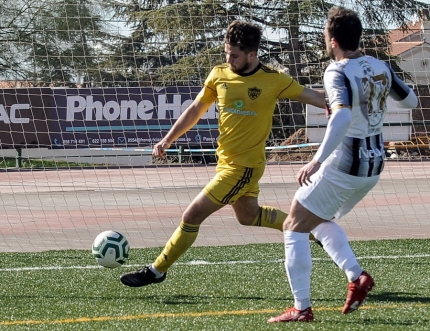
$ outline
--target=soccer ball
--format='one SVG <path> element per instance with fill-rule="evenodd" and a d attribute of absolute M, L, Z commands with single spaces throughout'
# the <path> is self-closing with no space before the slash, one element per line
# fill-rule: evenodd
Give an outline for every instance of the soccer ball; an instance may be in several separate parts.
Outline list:
<path fill-rule="evenodd" d="M 92 253 L 96 260 L 98 264 L 104 267 L 109 268 L 115 268 L 120 266 L 124 264 L 127 260 L 129 256 L 129 252 L 130 248 L 128 241 L 125 236 L 120 233 L 116 231 L 109 230 L 101 233 L 96 237 L 93 243 L 92 248 Z"/>

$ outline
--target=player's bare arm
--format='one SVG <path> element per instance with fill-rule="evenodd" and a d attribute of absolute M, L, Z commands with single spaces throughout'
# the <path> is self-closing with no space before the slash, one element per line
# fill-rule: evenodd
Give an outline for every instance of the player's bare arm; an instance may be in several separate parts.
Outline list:
<path fill-rule="evenodd" d="M 298 101 L 305 104 L 310 104 L 319 108 L 325 108 L 325 95 L 324 90 L 318 90 L 314 89 L 304 88 L 301 94 L 293 100 Z"/>
<path fill-rule="evenodd" d="M 333 151 L 337 147 L 344 137 L 351 122 L 351 112 L 349 108 L 341 108 L 334 111 L 330 118 L 324 138 L 322 143 L 314 157 L 311 161 L 300 169 L 296 177 L 300 186 L 307 185 L 312 182 L 310 178 L 315 172 L 317 172 L 323 162 Z"/>
<path fill-rule="evenodd" d="M 208 109 L 211 105 L 207 103 L 203 103 L 198 100 L 194 100 L 192 104 L 183 112 L 163 139 L 159 142 L 153 147 L 153 155 L 156 157 L 165 158 L 165 152 L 171 145 L 174 141 L 193 127 Z"/>
<path fill-rule="evenodd" d="M 328 123 L 326 132 L 323 139 L 322 143 L 314 157 L 310 162 L 300 169 L 296 177 L 300 186 L 307 185 L 312 182 L 310 178 L 315 172 L 317 172 L 323 162 L 341 142 L 345 135 L 351 122 L 351 112 L 349 108 L 341 108 L 334 111 L 333 112 Z"/>

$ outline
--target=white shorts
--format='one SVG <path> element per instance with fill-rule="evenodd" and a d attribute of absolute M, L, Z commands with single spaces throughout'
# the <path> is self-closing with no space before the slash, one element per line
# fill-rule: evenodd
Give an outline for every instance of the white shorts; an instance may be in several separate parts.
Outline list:
<path fill-rule="evenodd" d="M 295 197 L 304 207 L 314 214 L 323 219 L 328 220 L 335 218 L 339 219 L 346 214 L 360 201 L 364 198 L 367 194 L 376 184 L 380 177 L 379 175 L 370 177 L 358 177 L 349 175 L 341 172 L 328 165 L 320 168 L 311 178 L 312 183 L 308 184 L 308 186 L 304 185 L 297 190 Z"/>

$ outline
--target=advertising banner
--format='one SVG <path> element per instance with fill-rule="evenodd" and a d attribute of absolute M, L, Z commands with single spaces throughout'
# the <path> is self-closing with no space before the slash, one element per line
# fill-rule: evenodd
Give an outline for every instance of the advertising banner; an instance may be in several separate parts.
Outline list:
<path fill-rule="evenodd" d="M 111 147 L 124 148 L 149 146 L 161 140 L 181 114 L 189 106 L 200 91 L 201 87 L 165 87 L 161 88 L 143 87 L 136 88 L 109 88 L 53 89 L 53 107 L 50 116 L 50 137 L 53 148 L 80 148 L 85 147 L 100 148 Z M 214 103 L 208 111 L 191 130 L 174 142 L 175 145 L 214 147 L 218 136 L 218 112 Z"/>
<path fill-rule="evenodd" d="M 5 89 L 0 89 L 0 146 L 2 149 L 32 147 L 49 147 L 51 143 L 49 135 L 48 122 L 50 111 L 52 92 L 50 88 L 9 88 Z"/>
<path fill-rule="evenodd" d="M 122 88 L 11 88 L 0 90 L 0 148 L 14 148 L 48 147 L 57 148 L 121 148 L 148 147 L 161 140 L 181 114 L 194 100 L 201 88 L 197 87 L 168 87 L 156 88 L 148 87 Z M 191 130 L 174 142 L 174 145 L 198 148 L 215 148 L 218 135 L 218 111 L 214 103 L 208 111 Z"/>

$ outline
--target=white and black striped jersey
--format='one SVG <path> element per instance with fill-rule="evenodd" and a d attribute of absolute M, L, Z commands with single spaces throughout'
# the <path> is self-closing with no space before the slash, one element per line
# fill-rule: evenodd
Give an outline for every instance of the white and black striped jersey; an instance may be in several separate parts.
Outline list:
<path fill-rule="evenodd" d="M 393 71 L 386 63 L 370 56 L 360 55 L 356 58 L 346 58 L 329 65 L 324 74 L 324 87 L 327 95 L 329 108 L 332 112 L 340 108 L 349 108 L 352 113 L 351 123 L 343 140 L 325 161 L 340 171 L 354 176 L 367 177 L 379 175 L 383 169 L 385 156 L 382 132 L 384 118 L 387 110 L 386 101 L 389 95 L 396 100 L 403 100 L 408 96 L 410 89 Z"/>

